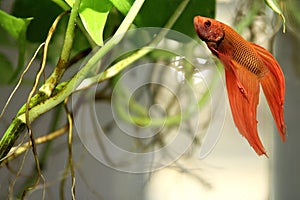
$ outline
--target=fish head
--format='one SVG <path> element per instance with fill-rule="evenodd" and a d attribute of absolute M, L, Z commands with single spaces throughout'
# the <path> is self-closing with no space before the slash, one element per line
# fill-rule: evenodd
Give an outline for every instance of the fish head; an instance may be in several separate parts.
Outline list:
<path fill-rule="evenodd" d="M 221 41 L 224 37 L 224 30 L 221 23 L 213 19 L 208 18 L 200 16 L 196 16 L 195 18 L 194 16 L 194 27 L 200 39 L 206 42 L 213 42 L 217 43 Z"/>

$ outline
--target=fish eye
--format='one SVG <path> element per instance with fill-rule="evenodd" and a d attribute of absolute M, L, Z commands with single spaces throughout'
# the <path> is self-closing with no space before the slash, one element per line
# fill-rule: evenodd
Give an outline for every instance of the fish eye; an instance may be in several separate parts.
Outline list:
<path fill-rule="evenodd" d="M 208 20 L 204 23 L 207 28 L 211 26 L 211 22 Z"/>

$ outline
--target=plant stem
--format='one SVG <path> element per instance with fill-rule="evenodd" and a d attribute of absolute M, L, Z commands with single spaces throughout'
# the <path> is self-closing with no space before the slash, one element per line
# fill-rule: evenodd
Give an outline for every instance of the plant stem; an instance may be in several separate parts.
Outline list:
<path fill-rule="evenodd" d="M 78 10 L 80 6 L 81 0 L 75 0 L 74 4 L 72 8 L 65 35 L 64 42 L 62 49 L 62 50 L 58 63 L 53 72 L 47 80 L 45 84 L 41 87 L 39 91 L 45 93 L 48 97 L 52 95 L 53 90 L 60 80 L 64 73 L 67 68 L 70 55 L 73 44 L 75 33 L 74 33 L 78 14 Z"/>
<path fill-rule="evenodd" d="M 159 33 L 151 42 L 150 44 L 142 48 L 128 57 L 118 62 L 114 65 L 103 72 L 88 79 L 88 82 L 92 84 L 106 80 L 114 76 L 124 69 L 126 67 L 137 60 L 144 56 L 153 50 L 157 45 L 165 36 L 168 32 L 171 27 L 172 27 L 183 11 L 189 2 L 189 0 L 185 0 L 181 2 L 181 3 L 170 18 L 164 27 Z"/>
<path fill-rule="evenodd" d="M 144 0 L 136 0 L 133 4 L 127 15 L 117 31 L 111 40 L 110 40 L 91 57 L 85 64 L 80 71 L 76 73 L 72 79 L 66 83 L 61 83 L 65 85 L 62 89 L 50 98 L 43 101 L 38 104 L 33 107 L 28 111 L 28 122 L 31 122 L 37 118 L 37 117 L 53 108 L 65 100 L 76 88 L 86 77 L 88 74 L 94 70 L 97 62 L 122 39 L 122 38 L 131 25 L 135 17 L 144 3 Z M 4 134 L 0 142 L 0 164 L 11 148 L 19 136 L 26 126 L 25 113 L 20 113 L 13 121 L 8 128 Z M 56 80 L 58 80 L 56 75 L 51 75 Z M 70 18 L 71 21 L 71 15 Z"/>

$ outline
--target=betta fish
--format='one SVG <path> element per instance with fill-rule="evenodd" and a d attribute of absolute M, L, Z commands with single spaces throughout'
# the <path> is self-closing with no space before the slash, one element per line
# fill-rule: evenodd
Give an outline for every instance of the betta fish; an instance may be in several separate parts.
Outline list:
<path fill-rule="evenodd" d="M 212 53 L 221 61 L 224 66 L 225 70 L 226 85 L 229 102 L 233 118 L 236 126 L 239 131 L 248 141 L 258 155 L 267 155 L 264 147 L 258 135 L 256 113 L 257 115 L 257 106 L 259 101 L 260 85 L 261 85 L 269 106 L 278 130 L 282 140 L 284 142 L 286 138 L 286 127 L 284 119 L 284 110 L 283 112 L 285 89 L 285 82 L 283 73 L 278 63 L 272 55 L 272 54 L 262 47 L 247 41 L 229 26 L 216 20 L 200 16 L 194 17 L 194 27 L 200 39 L 204 41 Z"/>

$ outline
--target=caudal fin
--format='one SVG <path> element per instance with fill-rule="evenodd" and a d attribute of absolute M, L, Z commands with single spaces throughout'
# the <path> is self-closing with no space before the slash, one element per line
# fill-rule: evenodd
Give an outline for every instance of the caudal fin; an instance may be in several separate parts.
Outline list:
<path fill-rule="evenodd" d="M 264 63 L 268 70 L 261 79 L 261 84 L 269 106 L 276 124 L 278 130 L 280 134 L 282 141 L 285 141 L 286 137 L 286 126 L 284 120 L 284 110 L 283 106 L 284 104 L 285 86 L 285 82 L 283 73 L 278 63 L 272 55 L 265 49 L 257 45 L 253 44 L 253 46 Z"/>
<path fill-rule="evenodd" d="M 236 126 L 241 134 L 246 138 L 250 145 L 251 145 L 258 155 L 267 155 L 263 145 L 259 137 L 257 130 L 257 125 L 256 112 L 259 99 L 259 81 L 257 76 L 238 63 L 233 60 L 231 60 L 221 54 L 219 54 L 220 59 L 225 66 L 226 84 L 228 96 L 233 118 Z"/>

